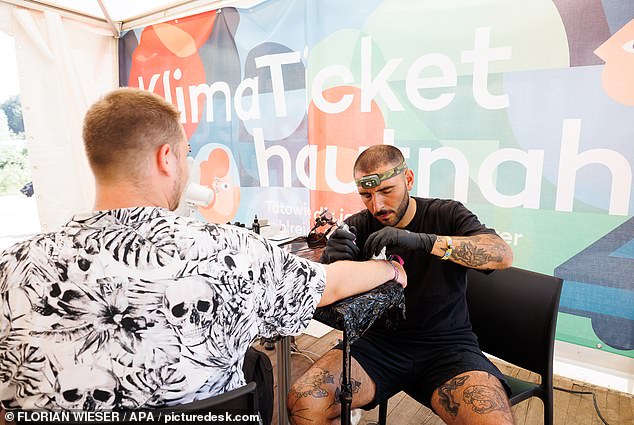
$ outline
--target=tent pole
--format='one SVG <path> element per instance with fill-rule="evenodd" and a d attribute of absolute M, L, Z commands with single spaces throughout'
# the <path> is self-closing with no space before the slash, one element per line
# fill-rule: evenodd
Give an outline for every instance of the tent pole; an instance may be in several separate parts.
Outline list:
<path fill-rule="evenodd" d="M 109 13 L 103 2 L 103 0 L 97 0 L 106 20 L 110 26 L 113 32 L 115 39 L 118 39 L 120 36 L 120 24 L 116 25 L 111 18 Z"/>
<path fill-rule="evenodd" d="M 97 26 L 101 28 L 111 29 L 106 21 L 93 16 L 63 8 L 39 1 L 31 0 L 0 0 L 1 3 L 5 3 L 24 8 L 41 12 L 50 11 L 57 13 L 61 16 L 73 19 L 82 22 Z"/>

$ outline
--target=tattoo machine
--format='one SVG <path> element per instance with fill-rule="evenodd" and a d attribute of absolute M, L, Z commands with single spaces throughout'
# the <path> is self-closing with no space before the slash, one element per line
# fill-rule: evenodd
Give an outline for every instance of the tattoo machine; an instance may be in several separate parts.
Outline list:
<path fill-rule="evenodd" d="M 336 228 L 341 228 L 347 231 L 350 231 L 348 225 L 344 222 L 336 220 L 333 215 L 328 209 L 329 208 L 325 208 L 315 219 L 315 224 L 308 234 L 308 239 L 321 240 L 326 239 L 330 237 Z M 323 233 L 317 233 L 316 230 L 321 227 L 327 227 Z"/>

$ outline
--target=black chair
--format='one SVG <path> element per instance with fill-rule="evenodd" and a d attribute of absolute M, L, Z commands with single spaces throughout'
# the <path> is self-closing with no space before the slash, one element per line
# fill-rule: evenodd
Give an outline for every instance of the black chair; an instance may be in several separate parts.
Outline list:
<path fill-rule="evenodd" d="M 156 409 L 155 411 L 196 413 L 197 414 L 204 414 L 208 412 L 219 414 L 226 412 L 243 415 L 258 414 L 258 407 L 257 386 L 255 382 L 250 382 L 244 386 L 219 395 L 214 396 L 204 399 L 170 407 Z M 252 424 L 255 422 L 242 421 L 244 422 L 231 422 L 234 423 L 248 423 Z"/>
<path fill-rule="evenodd" d="M 544 425 L 553 425 L 553 357 L 555 330 L 560 296 L 563 283 L 562 279 L 539 273 L 512 267 L 505 270 L 496 271 L 488 275 L 474 270 L 468 270 L 467 300 L 472 326 L 483 352 L 540 375 L 541 383 L 537 384 L 506 376 L 512 391 L 510 402 L 514 405 L 531 397 L 539 397 L 544 405 Z M 387 400 L 379 407 L 379 424 L 386 425 Z"/>

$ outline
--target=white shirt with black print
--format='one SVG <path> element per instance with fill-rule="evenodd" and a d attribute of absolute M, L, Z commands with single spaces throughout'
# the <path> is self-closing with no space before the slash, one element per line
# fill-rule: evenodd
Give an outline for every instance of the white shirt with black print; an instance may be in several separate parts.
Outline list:
<path fill-rule="evenodd" d="M 245 352 L 257 336 L 298 334 L 309 322 L 324 290 L 325 272 L 322 266 L 287 253 L 252 232 L 231 226 L 209 224 L 179 216 L 162 208 L 144 207 L 104 211 L 76 216 L 58 232 L 39 235 L 11 247 L 0 256 L 0 400 L 5 408 L 102 410 L 176 405 L 222 393 L 243 385 L 242 363 Z"/>

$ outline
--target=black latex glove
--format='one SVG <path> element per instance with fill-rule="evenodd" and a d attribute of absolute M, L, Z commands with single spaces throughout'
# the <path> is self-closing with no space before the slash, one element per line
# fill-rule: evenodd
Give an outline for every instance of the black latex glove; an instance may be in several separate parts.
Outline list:
<path fill-rule="evenodd" d="M 336 261 L 345 260 L 354 260 L 359 254 L 360 250 L 354 242 L 357 231 L 354 226 L 349 226 L 350 231 L 339 228 L 335 230 L 328 240 L 322 256 L 321 262 L 329 264 Z"/>
<path fill-rule="evenodd" d="M 366 257 L 369 258 L 380 253 L 383 247 L 387 247 L 387 251 L 394 253 L 411 251 L 416 250 L 421 250 L 430 253 L 436 240 L 437 236 L 433 234 L 419 233 L 413 233 L 406 230 L 389 227 L 384 228 L 371 234 L 365 243 L 364 250 Z"/>

